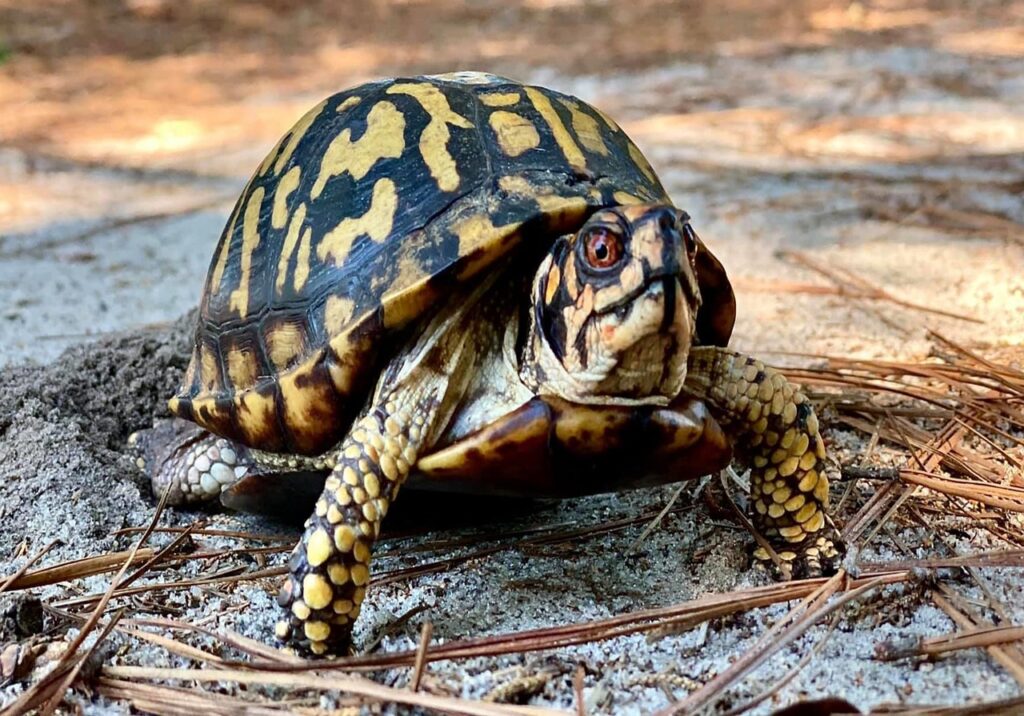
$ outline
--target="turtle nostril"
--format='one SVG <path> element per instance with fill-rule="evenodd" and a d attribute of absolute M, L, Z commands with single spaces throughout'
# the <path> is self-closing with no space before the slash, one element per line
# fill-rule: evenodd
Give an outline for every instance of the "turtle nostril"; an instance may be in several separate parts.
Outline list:
<path fill-rule="evenodd" d="M 681 288 L 678 281 L 673 277 L 663 279 L 664 303 L 664 311 L 660 328 L 662 333 L 668 331 L 674 323 L 676 318 L 676 292 Z"/>
<path fill-rule="evenodd" d="M 673 212 L 672 212 L 666 208 L 661 210 L 660 215 L 658 218 L 659 228 L 663 231 L 667 232 L 676 228 L 676 218 Z"/>

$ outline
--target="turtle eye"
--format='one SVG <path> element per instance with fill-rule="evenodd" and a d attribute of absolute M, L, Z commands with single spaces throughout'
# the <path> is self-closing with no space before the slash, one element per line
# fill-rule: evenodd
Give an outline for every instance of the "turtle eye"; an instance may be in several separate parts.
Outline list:
<path fill-rule="evenodd" d="M 588 264 L 595 269 L 606 269 L 615 265 L 621 258 L 623 254 L 623 245 L 621 237 L 614 232 L 604 227 L 595 227 L 587 232 L 584 238 L 586 259 Z"/>

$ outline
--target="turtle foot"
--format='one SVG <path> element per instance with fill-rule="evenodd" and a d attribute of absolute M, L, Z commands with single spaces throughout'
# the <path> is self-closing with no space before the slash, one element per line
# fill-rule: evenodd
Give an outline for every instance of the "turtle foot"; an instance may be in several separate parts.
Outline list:
<path fill-rule="evenodd" d="M 215 436 L 192 423 L 179 419 L 157 421 L 152 428 L 131 433 L 127 441 L 127 451 L 135 460 L 136 466 L 150 479 L 154 495 L 161 498 L 167 492 L 167 504 L 174 506 L 210 501 L 218 497 L 223 489 L 237 481 L 245 473 L 249 460 L 245 450 L 225 439 Z"/>
<path fill-rule="evenodd" d="M 846 551 L 845 544 L 835 530 L 830 526 L 816 534 L 810 534 L 799 546 L 789 542 L 771 545 L 780 559 L 778 564 L 774 563 L 769 554 L 763 547 L 757 547 L 753 553 L 754 561 L 770 571 L 775 579 L 779 581 L 830 576 L 838 571 Z"/>

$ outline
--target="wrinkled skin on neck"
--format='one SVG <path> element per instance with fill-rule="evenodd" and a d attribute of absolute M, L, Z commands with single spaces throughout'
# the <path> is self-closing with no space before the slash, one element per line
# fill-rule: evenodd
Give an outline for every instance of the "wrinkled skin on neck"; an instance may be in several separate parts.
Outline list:
<path fill-rule="evenodd" d="M 520 361 L 520 376 L 538 395 L 550 394 L 577 403 L 666 405 L 679 395 L 686 377 L 687 359 L 695 331 L 695 320 L 701 300 L 694 268 L 696 241 L 685 213 L 667 205 L 638 205 L 597 211 L 577 234 L 559 238 L 542 262 L 532 282 L 529 332 Z"/>

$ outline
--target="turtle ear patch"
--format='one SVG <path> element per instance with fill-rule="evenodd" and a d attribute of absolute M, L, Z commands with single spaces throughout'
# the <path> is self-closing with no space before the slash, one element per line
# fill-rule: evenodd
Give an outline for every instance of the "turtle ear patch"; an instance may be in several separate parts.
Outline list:
<path fill-rule="evenodd" d="M 536 280 L 536 286 L 538 302 L 550 307 L 563 307 L 567 302 L 572 303 L 578 293 L 577 278 L 574 265 L 574 256 L 569 243 L 569 237 L 562 237 L 556 240 L 549 253 L 539 268 Z"/>
<path fill-rule="evenodd" d="M 567 237 L 561 237 L 556 242 L 538 270 L 534 288 L 534 312 L 535 324 L 540 330 L 553 352 L 560 361 L 565 357 L 567 333 L 564 309 L 575 302 L 574 296 L 578 291 L 576 284 L 576 275 L 573 264 L 574 256 Z"/>
<path fill-rule="evenodd" d="M 558 265 L 553 265 L 547 274 L 546 285 L 544 293 L 544 302 L 549 305 L 553 303 L 556 297 L 561 284 L 561 271 Z"/>

